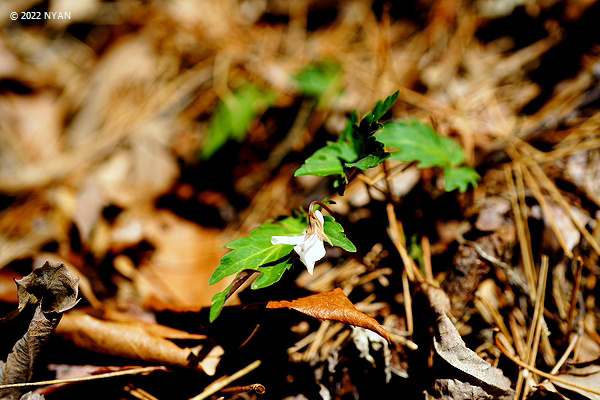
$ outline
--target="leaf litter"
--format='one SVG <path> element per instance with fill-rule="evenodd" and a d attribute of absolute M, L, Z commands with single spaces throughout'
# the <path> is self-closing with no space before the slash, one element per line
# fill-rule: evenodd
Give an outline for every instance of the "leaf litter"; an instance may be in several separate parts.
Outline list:
<path fill-rule="evenodd" d="M 545 375 L 583 380 L 579 386 L 595 389 L 595 375 L 560 362 L 597 359 L 600 349 L 597 331 L 598 219 L 598 44 L 592 29 L 599 14 L 598 1 L 418 1 L 396 4 L 349 2 L 199 2 L 147 3 L 52 1 L 49 11 L 71 11 L 70 20 L 9 20 L 10 12 L 39 12 L 46 3 L 9 0 L 0 5 L 0 283 L 1 315 L 18 315 L 2 326 L 4 380 L 42 380 L 50 374 L 42 361 L 13 379 L 15 355 L 31 329 L 73 337 L 92 327 L 85 342 L 50 339 L 44 349 L 51 362 L 123 364 L 133 361 L 167 365 L 178 372 L 169 392 L 159 385 L 166 378 L 127 378 L 128 387 L 108 381 L 99 388 L 104 397 L 191 398 L 214 380 L 206 374 L 240 376 L 240 384 L 205 396 L 263 396 L 247 389 L 259 382 L 273 398 L 389 398 L 401 393 L 411 398 L 501 398 L 514 389 L 516 398 L 534 398 L 552 390 L 571 398 L 574 388 L 554 381 L 552 388 L 540 380 Z M 210 325 L 208 305 L 228 284 L 206 285 L 226 250 L 221 246 L 246 236 L 264 222 L 327 197 L 336 201 L 334 218 L 357 247 L 353 255 L 331 248 L 310 277 L 292 256 L 280 269 L 242 276 L 221 317 Z M 348 294 L 343 306 L 357 311 L 359 320 L 376 322 L 390 338 L 381 345 L 369 338 L 357 347 L 347 323 L 327 319 L 328 302 L 310 300 L 318 318 L 264 308 L 278 298 L 287 306 L 336 290 Z M 32 293 L 17 296 L 12 279 L 26 276 L 45 261 L 62 260 L 80 281 L 83 299 L 57 323 L 52 306 L 63 311 L 77 300 L 76 290 L 62 306 L 53 294 L 40 297 L 39 287 L 65 288 L 43 278 Z M 372 169 L 386 153 L 372 141 L 359 136 L 342 143 L 340 133 L 353 124 L 371 134 L 376 124 L 351 119 L 353 110 L 392 124 L 419 127 L 393 158 Z M 322 175 L 335 174 L 345 196 L 334 195 L 329 178 L 293 177 L 295 171 L 320 148 L 337 165 Z M 423 299 L 423 284 L 442 288 L 450 300 L 442 311 Z M 418 144 L 426 141 L 442 156 L 435 164 L 414 155 Z M 220 349 L 204 372 L 186 357 Z M 66 359 L 62 349 L 80 347 L 88 350 Z M 542 256 L 548 256 L 549 273 L 542 276 Z M 283 279 L 256 292 L 243 289 L 257 286 Z M 243 369 L 260 358 L 260 366 L 248 373 Z M 47 398 L 63 398 L 67 390 L 59 389 Z M 101 333 L 111 337 L 108 347 L 100 338 Z M 492 327 L 502 332 L 493 341 Z M 396 102 L 385 100 L 398 91 Z M 384 151 L 396 151 L 391 141 Z"/>

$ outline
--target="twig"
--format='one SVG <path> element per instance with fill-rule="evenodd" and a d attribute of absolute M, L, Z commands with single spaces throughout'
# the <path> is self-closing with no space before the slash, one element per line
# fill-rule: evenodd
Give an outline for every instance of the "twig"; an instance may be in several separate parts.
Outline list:
<path fill-rule="evenodd" d="M 577 299 L 579 292 L 582 273 L 583 266 L 583 262 L 582 257 L 578 256 L 576 261 L 578 265 L 577 270 L 575 282 L 573 289 L 570 307 L 568 314 L 567 323 L 568 328 L 567 332 L 570 332 L 572 328 L 574 312 L 576 307 Z"/>
<path fill-rule="evenodd" d="M 558 361 L 553 368 L 550 373 L 552 374 L 556 374 L 564 363 L 565 363 L 568 357 L 575 347 L 576 344 L 580 337 L 580 335 L 579 334 L 575 334 L 571 340 L 568 347 L 564 353 Z"/>
<path fill-rule="evenodd" d="M 238 347 L 238 350 L 245 346 L 252 338 L 256 333 L 258 330 L 260 326 L 260 324 L 256 324 L 255 328 L 253 330 L 246 340 Z"/>
<path fill-rule="evenodd" d="M 414 283 L 415 279 L 422 284 L 425 280 L 421 273 L 410 256 L 409 256 L 405 246 L 400 238 L 401 231 L 399 222 L 396 217 L 393 204 L 387 203 L 386 209 L 390 226 L 390 238 L 400 254 L 405 267 L 409 280 Z"/>
<path fill-rule="evenodd" d="M 402 273 L 403 294 L 404 298 L 404 303 L 406 315 L 406 319 L 408 334 L 410 337 L 414 331 L 414 326 L 412 308 L 412 301 L 406 270 Z"/>
<path fill-rule="evenodd" d="M 243 386 L 235 386 L 227 388 L 223 388 L 220 392 L 227 393 L 231 393 L 250 392 L 258 394 L 264 394 L 266 390 L 264 386 L 265 385 L 263 385 L 259 383 Z"/>
<path fill-rule="evenodd" d="M 303 361 L 309 361 L 313 359 L 317 353 L 318 350 L 321 346 L 324 341 L 323 338 L 331 323 L 332 322 L 328 320 L 324 320 L 321 324 L 316 333 L 315 337 L 302 357 Z"/>
<path fill-rule="evenodd" d="M 191 400 L 202 400 L 207 398 L 212 395 L 239 378 L 247 374 L 258 367 L 262 363 L 259 359 L 244 368 L 238 371 L 229 377 L 225 376 L 207 386 L 202 393 L 190 399 Z"/>
<path fill-rule="evenodd" d="M 535 305 L 534 312 L 530 329 L 528 333 L 526 358 L 527 364 L 533 366 L 537 355 L 542 325 L 545 295 L 546 281 L 548 270 L 548 257 L 543 255 L 538 284 L 537 293 L 538 293 Z M 523 400 L 529 392 L 529 386 L 525 386 L 523 390 Z M 519 388 L 519 383 L 522 382 L 523 374 L 520 372 L 517 384 L 517 388 Z"/>
<path fill-rule="evenodd" d="M 136 388 L 132 386 L 127 386 L 123 389 L 126 391 L 132 396 L 141 400 L 158 400 L 156 397 L 150 394 L 144 390 L 140 388 Z"/>
<path fill-rule="evenodd" d="M 430 242 L 428 237 L 424 235 L 422 238 L 421 242 L 423 254 L 424 264 L 425 273 L 428 284 L 434 284 L 434 280 L 432 268 L 431 253 L 431 249 Z"/>
<path fill-rule="evenodd" d="M 30 387 L 42 386 L 77 382 L 86 381 L 109 378 L 128 375 L 131 375 L 148 373 L 159 370 L 167 371 L 167 368 L 163 366 L 155 366 L 153 367 L 146 367 L 134 368 L 126 370 L 118 371 L 95 375 L 66 379 L 61 379 L 32 382 L 19 383 L 0 385 L 0 390 L 15 388 Z"/>

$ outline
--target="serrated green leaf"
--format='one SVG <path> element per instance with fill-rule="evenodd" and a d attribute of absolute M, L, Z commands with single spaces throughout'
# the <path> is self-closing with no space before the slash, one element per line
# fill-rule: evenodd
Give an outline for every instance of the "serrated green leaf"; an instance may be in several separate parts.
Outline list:
<path fill-rule="evenodd" d="M 278 262 L 274 265 L 262 267 L 259 270 L 262 274 L 252 283 L 251 288 L 254 289 L 258 289 L 266 287 L 271 285 L 279 281 L 285 271 L 292 267 L 293 260 L 293 256 L 290 252 L 289 256 L 288 256 Z"/>
<path fill-rule="evenodd" d="M 339 223 L 335 222 L 334 218 L 328 216 L 324 216 L 324 232 L 330 240 L 332 245 L 339 247 L 349 252 L 356 252 L 356 248 L 352 242 L 348 239 L 344 233 L 344 229 Z"/>
<path fill-rule="evenodd" d="M 346 163 L 345 167 L 349 168 L 354 167 L 364 170 L 375 167 L 381 163 L 389 154 L 384 151 L 384 145 L 380 142 L 374 137 L 368 137 L 366 143 L 366 149 L 364 152 L 365 156 L 352 163 Z"/>
<path fill-rule="evenodd" d="M 299 234 L 302 232 L 289 229 L 291 224 L 288 220 L 287 227 L 280 224 L 266 223 L 253 230 L 248 237 L 235 240 L 225 246 L 233 250 L 228 253 L 222 258 L 220 263 L 209 279 L 209 284 L 214 284 L 226 277 L 246 269 L 250 269 L 257 270 L 265 264 L 278 260 L 292 252 L 294 246 L 281 244 L 277 245 L 271 245 L 271 236 Z"/>
<path fill-rule="evenodd" d="M 320 97 L 339 81 L 340 69 L 338 65 L 332 62 L 324 62 L 316 65 L 308 66 L 298 73 L 294 78 L 297 83 L 302 94 L 318 98 Z"/>
<path fill-rule="evenodd" d="M 370 168 L 377 166 L 383 159 L 384 158 L 380 157 L 372 155 L 368 155 L 353 163 L 349 163 L 345 166 L 350 168 L 354 167 L 364 171 Z"/>
<path fill-rule="evenodd" d="M 340 176 L 333 183 L 339 194 L 343 195 L 347 182 L 345 171 L 348 168 L 356 168 L 366 170 L 380 164 L 388 155 L 384 150 L 384 145 L 372 136 L 383 126 L 379 122 L 380 118 L 387 112 L 398 97 L 398 91 L 383 101 L 379 101 L 372 110 L 358 124 L 358 117 L 356 110 L 352 112 L 345 129 L 335 143 L 328 142 L 326 146 L 318 150 L 306 160 L 304 164 L 295 172 L 295 176 L 314 175 L 319 176 L 336 175 Z"/>
<path fill-rule="evenodd" d="M 461 165 L 465 160 L 465 154 L 462 148 L 458 142 L 452 139 L 438 135 L 428 126 L 414 120 L 412 121 L 397 121 L 386 124 L 382 130 L 377 136 L 377 139 L 384 144 L 387 148 L 398 149 L 389 156 L 389 160 L 410 161 L 418 161 L 420 169 L 434 166 L 445 167 Z"/>
<path fill-rule="evenodd" d="M 445 190 L 449 192 L 458 188 L 460 193 L 464 193 L 468 190 L 468 186 L 470 183 L 473 187 L 477 187 L 477 183 L 480 178 L 479 174 L 472 168 L 467 166 L 461 167 L 450 167 L 444 169 L 445 177 Z"/>
<path fill-rule="evenodd" d="M 337 175 L 343 175 L 344 171 L 342 161 L 351 161 L 356 158 L 356 154 L 351 146 L 345 142 L 327 142 L 326 146 L 318 150 L 311 156 L 310 156 L 299 169 L 295 171 L 295 176 L 314 175 L 318 176 Z"/>
<path fill-rule="evenodd" d="M 209 321 L 212 323 L 220 314 L 224 306 L 226 300 L 233 284 L 233 281 L 226 289 L 214 295 L 212 298 L 213 305 L 212 303 L 209 314 Z"/>
<path fill-rule="evenodd" d="M 375 121 L 379 121 L 391 107 L 395 102 L 399 94 L 399 91 L 396 92 L 389 96 L 383 101 L 378 101 L 372 111 L 363 118 L 369 122 L 369 123 Z"/>
<path fill-rule="evenodd" d="M 269 107 L 274 102 L 274 94 L 262 91 L 253 84 L 247 84 L 225 98 L 219 104 L 212 117 L 209 127 L 206 140 L 200 153 L 205 160 L 209 158 L 230 139 L 234 139 L 241 141 L 246 136 L 250 124 L 261 111 Z"/>

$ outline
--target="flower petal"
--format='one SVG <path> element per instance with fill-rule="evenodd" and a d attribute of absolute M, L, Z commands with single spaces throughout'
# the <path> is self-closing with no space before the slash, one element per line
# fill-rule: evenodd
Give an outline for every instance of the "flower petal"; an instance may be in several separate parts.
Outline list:
<path fill-rule="evenodd" d="M 294 249 L 299 255 L 301 260 L 307 268 L 308 272 L 312 275 L 314 270 L 315 262 L 321 259 L 325 256 L 326 252 L 324 246 L 323 241 L 318 235 L 314 234 L 309 236 L 304 243 L 297 245 Z"/>
<path fill-rule="evenodd" d="M 275 245 L 279 244 L 294 245 L 299 245 L 305 242 L 306 238 L 305 235 L 297 235 L 295 236 L 273 236 L 271 239 L 271 244 Z"/>
<path fill-rule="evenodd" d="M 320 210 L 316 210 L 315 212 L 314 210 L 314 214 L 320 222 L 322 227 L 324 224 L 324 218 Z"/>

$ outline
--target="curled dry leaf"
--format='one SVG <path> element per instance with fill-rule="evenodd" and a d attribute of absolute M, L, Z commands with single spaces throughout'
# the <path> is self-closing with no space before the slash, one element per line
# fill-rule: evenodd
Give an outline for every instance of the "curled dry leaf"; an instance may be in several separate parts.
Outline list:
<path fill-rule="evenodd" d="M 434 340 L 434 346 L 436 353 L 452 367 L 458 370 L 459 379 L 439 379 L 434 388 L 439 393 L 445 394 L 438 398 L 451 399 L 478 398 L 487 399 L 512 399 L 514 395 L 511 385 L 510 379 L 504 376 L 501 370 L 494 367 L 482 359 L 473 351 L 467 348 L 459 333 L 449 318 L 445 315 L 449 309 L 450 302 L 443 290 L 427 286 L 422 287 L 428 297 L 429 301 L 437 316 L 437 328 Z M 469 397 L 464 397 L 470 393 Z"/>
<path fill-rule="evenodd" d="M 376 320 L 357 310 L 339 287 L 332 291 L 313 295 L 291 301 L 272 301 L 267 304 L 267 308 L 290 308 L 319 319 L 337 321 L 356 326 L 368 329 L 375 332 L 384 338 L 389 342 L 389 338 L 386 331 Z"/>
<path fill-rule="evenodd" d="M 6 322 L 29 306 L 36 306 L 35 313 L 24 336 L 17 341 L 7 358 L 6 362 L 0 361 L 0 383 L 5 384 L 29 382 L 32 376 L 34 363 L 44 345 L 49 339 L 61 319 L 62 313 L 76 304 L 78 291 L 77 286 L 78 280 L 71 277 L 66 266 L 61 263 L 46 262 L 43 266 L 35 269 L 32 273 L 16 282 L 18 289 L 18 295 L 19 305 L 18 309 L 2 320 Z M 24 392 L 19 388 L 0 390 L 0 398 L 17 398 Z"/>
<path fill-rule="evenodd" d="M 47 312 L 61 313 L 71 308 L 77 303 L 78 289 L 78 279 L 71 276 L 66 265 L 59 262 L 51 262 L 47 261 L 40 267 L 33 270 L 31 274 L 19 280 L 16 280 L 18 290 L 19 306 L 20 311 L 24 309 L 28 304 L 41 304 L 42 311 Z"/>
<path fill-rule="evenodd" d="M 144 324 L 136 324 L 129 322 L 102 321 L 88 315 L 78 314 L 67 314 L 57 329 L 57 334 L 69 339 L 77 346 L 90 350 L 115 356 L 154 362 L 200 369 L 209 375 L 213 375 L 221 356 L 224 352 L 220 346 L 215 346 L 207 352 L 208 346 L 202 344 L 193 348 L 182 348 L 164 338 L 173 336 L 189 338 L 181 332 L 168 328 L 150 329 Z"/>
<path fill-rule="evenodd" d="M 475 387 L 481 388 L 493 398 L 506 399 L 514 398 L 510 380 L 504 376 L 501 370 L 494 367 L 482 359 L 473 351 L 467 348 L 460 335 L 450 320 L 446 315 L 438 315 L 438 335 L 434 339 L 434 346 L 436 353 L 450 365 L 469 377 L 469 382 L 463 382 Z"/>

